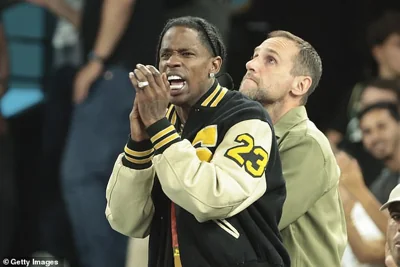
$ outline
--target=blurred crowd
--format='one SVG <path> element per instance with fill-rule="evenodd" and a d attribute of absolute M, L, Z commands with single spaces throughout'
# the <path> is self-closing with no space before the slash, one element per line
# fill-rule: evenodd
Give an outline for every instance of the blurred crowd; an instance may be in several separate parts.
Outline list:
<path fill-rule="evenodd" d="M 104 212 L 106 206 L 105 191 L 116 158 L 127 141 L 129 130 L 129 117 L 136 92 L 127 74 L 139 63 L 155 63 L 155 51 L 163 25 L 168 18 L 190 15 L 205 18 L 219 29 L 227 44 L 227 50 L 238 45 L 229 41 L 233 19 L 258 6 L 251 6 L 252 1 L 208 0 L 26 0 L 29 4 L 39 6 L 58 18 L 52 41 L 52 70 L 44 82 L 46 99 L 40 110 L 41 121 L 38 139 L 40 149 L 32 151 L 26 144 L 33 134 L 22 125 L 14 127 L 0 115 L 0 222 L 0 257 L 36 255 L 65 259 L 67 265 L 72 267 L 131 266 L 138 267 L 147 266 L 147 240 L 130 239 L 111 229 Z M 374 60 L 375 72 L 348 89 L 348 95 L 337 108 L 336 117 L 325 132 L 341 171 L 339 186 L 347 228 L 348 244 L 342 259 L 342 267 L 373 266 L 397 266 L 391 260 L 393 238 L 400 230 L 393 221 L 400 222 L 400 214 L 394 209 L 380 211 L 381 205 L 387 202 L 392 191 L 400 182 L 400 12 L 392 10 L 384 13 L 366 28 L 368 49 Z M 10 72 L 7 39 L 0 19 L 0 98 L 7 93 Z M 236 89 L 228 76 L 220 76 L 220 83 L 230 89 Z M 43 193 L 26 198 L 29 190 Z M 229 57 L 222 72 L 230 72 Z M 32 177 L 40 177 L 40 181 L 32 182 Z M 267 34 L 268 27 L 261 25 Z"/>

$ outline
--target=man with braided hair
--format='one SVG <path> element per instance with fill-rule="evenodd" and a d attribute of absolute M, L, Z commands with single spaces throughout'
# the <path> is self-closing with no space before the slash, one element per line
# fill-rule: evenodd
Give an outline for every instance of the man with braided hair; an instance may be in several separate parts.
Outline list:
<path fill-rule="evenodd" d="M 159 70 L 152 66 L 139 65 L 130 75 L 132 84 L 138 88 L 130 117 L 131 133 L 124 151 L 118 158 L 107 187 L 107 197 L 106 215 L 110 224 L 116 231 L 132 237 L 143 238 L 150 235 L 149 248 L 149 267 L 177 267 L 256 266 L 260 267 L 279 266 L 290 266 L 289 256 L 283 245 L 278 228 L 286 192 L 277 146 L 271 120 L 260 104 L 245 97 L 238 92 L 221 87 L 215 77 L 220 70 L 225 54 L 225 46 L 216 28 L 205 20 L 197 17 L 181 17 L 168 21 L 160 36 L 157 58 Z"/>

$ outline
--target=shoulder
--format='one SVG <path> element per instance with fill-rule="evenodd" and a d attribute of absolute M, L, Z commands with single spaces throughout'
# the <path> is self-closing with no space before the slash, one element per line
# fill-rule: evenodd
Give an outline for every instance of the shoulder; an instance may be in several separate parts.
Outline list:
<path fill-rule="evenodd" d="M 285 135 L 280 142 L 283 145 L 290 144 L 298 146 L 310 147 L 314 148 L 315 152 L 317 152 L 325 158 L 327 157 L 334 156 L 329 142 L 327 138 L 317 127 L 311 120 L 308 119 L 301 122 L 290 129 Z"/>
<path fill-rule="evenodd" d="M 237 91 L 228 91 L 222 103 L 218 113 L 225 118 L 223 120 L 229 120 L 233 123 L 238 122 L 245 120 L 257 119 L 266 122 L 271 125 L 272 123 L 269 115 L 261 104 L 248 98 L 239 92 Z"/>
<path fill-rule="evenodd" d="M 305 120 L 291 129 L 279 143 L 279 150 L 284 167 L 286 162 L 301 162 L 300 166 L 312 165 L 314 170 L 318 169 L 323 170 L 326 175 L 336 181 L 340 174 L 337 163 L 329 142 L 325 135 L 318 129 L 314 123 L 309 120 Z M 299 156 L 302 160 L 298 160 Z"/>
<path fill-rule="evenodd" d="M 336 184 L 340 175 L 340 170 L 328 140 L 321 131 L 317 129 L 315 125 L 310 120 L 300 127 L 291 129 L 284 138 L 284 140 L 280 140 L 278 147 L 283 168 L 285 174 L 290 173 L 296 173 L 296 176 L 303 176 L 308 179 L 311 177 L 318 177 L 326 182 L 324 186 L 330 188 Z"/>

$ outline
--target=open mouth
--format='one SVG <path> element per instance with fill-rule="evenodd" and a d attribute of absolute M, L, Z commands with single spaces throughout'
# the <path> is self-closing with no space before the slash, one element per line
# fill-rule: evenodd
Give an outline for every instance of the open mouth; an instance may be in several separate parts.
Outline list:
<path fill-rule="evenodd" d="M 186 84 L 186 81 L 181 77 L 177 75 L 168 75 L 168 80 L 170 84 L 170 89 L 173 90 L 179 90 L 183 89 Z"/>

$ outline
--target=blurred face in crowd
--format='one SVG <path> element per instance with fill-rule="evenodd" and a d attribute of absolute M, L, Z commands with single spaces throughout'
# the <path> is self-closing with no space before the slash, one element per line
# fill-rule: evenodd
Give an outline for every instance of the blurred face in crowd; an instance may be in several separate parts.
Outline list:
<path fill-rule="evenodd" d="M 385 69 L 387 73 L 390 73 L 400 78 L 400 34 L 394 33 L 389 36 L 385 42 L 377 46 L 373 49 L 373 53 L 376 60 L 381 67 L 381 68 Z"/>
<path fill-rule="evenodd" d="M 391 159 L 400 147 L 400 123 L 395 120 L 388 110 L 384 109 L 373 109 L 368 112 L 361 118 L 360 123 L 360 128 L 362 132 L 362 140 L 365 148 L 376 158 L 380 160 L 387 160 Z"/>
<path fill-rule="evenodd" d="M 299 52 L 299 48 L 297 47 L 295 42 L 284 37 L 273 37 L 266 40 L 259 46 L 255 49 L 251 60 L 246 63 L 247 72 L 242 80 L 239 91 L 250 98 L 261 103 L 261 104 L 266 105 L 285 101 L 292 96 L 298 95 L 298 77 L 294 76 L 291 72 L 293 68 L 295 59 Z"/>
<path fill-rule="evenodd" d="M 382 89 L 377 87 L 370 86 L 365 88 L 361 96 L 360 101 L 360 105 L 361 109 L 372 104 L 380 102 L 386 102 L 397 103 L 397 95 L 392 91 Z"/>
<path fill-rule="evenodd" d="M 169 29 L 165 34 L 162 40 L 159 53 L 160 59 L 159 70 L 166 73 L 170 83 L 170 102 L 181 107 L 190 107 L 194 105 L 207 90 L 211 87 L 213 80 L 208 77 L 210 72 L 217 73 L 222 63 L 221 57 L 213 57 L 207 48 L 203 44 L 197 31 L 193 29 L 181 26 L 176 26 Z"/>
<path fill-rule="evenodd" d="M 387 231 L 387 240 L 391 254 L 394 260 L 397 264 L 399 267 L 400 265 L 400 202 L 395 202 L 391 204 L 390 203 L 389 209 L 390 217 L 388 226 Z"/>

